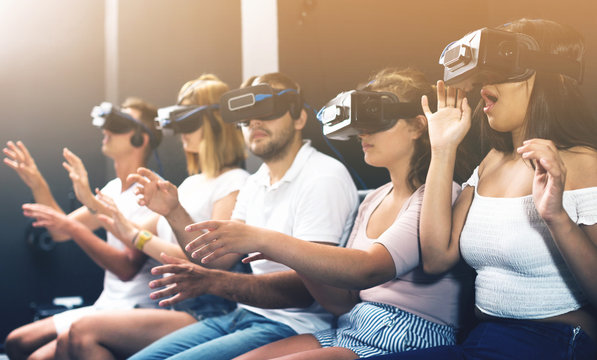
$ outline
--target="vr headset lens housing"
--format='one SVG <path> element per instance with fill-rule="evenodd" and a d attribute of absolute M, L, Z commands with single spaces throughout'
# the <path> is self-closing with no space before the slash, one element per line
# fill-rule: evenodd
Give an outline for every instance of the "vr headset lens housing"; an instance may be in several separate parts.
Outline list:
<path fill-rule="evenodd" d="M 106 102 L 102 102 L 99 106 L 95 106 L 92 110 L 91 115 L 93 119 L 92 122 L 94 126 L 102 128 L 114 133 L 119 134 L 128 132 L 138 127 L 140 123 L 129 115 L 119 110 L 110 103 Z"/>
<path fill-rule="evenodd" d="M 266 84 L 260 84 L 241 89 L 232 90 L 222 95 L 220 102 L 220 112 L 224 121 L 228 123 L 239 123 L 246 126 L 251 119 L 267 120 L 273 120 L 281 117 L 290 110 L 293 103 L 301 106 L 300 96 L 297 91 L 293 89 L 277 90 Z"/>
<path fill-rule="evenodd" d="M 347 140 L 352 136 L 364 133 L 373 133 L 388 130 L 401 118 L 410 118 L 423 113 L 420 104 L 408 103 L 400 103 L 398 98 L 395 94 L 388 92 L 376 92 L 356 90 L 341 93 L 325 105 L 316 116 L 323 125 L 323 132 L 326 137 L 337 140 Z"/>
<path fill-rule="evenodd" d="M 212 115 L 210 113 L 213 109 L 217 109 L 218 105 L 197 106 L 195 105 L 175 105 L 173 106 L 158 109 L 158 116 L 156 119 L 159 128 L 166 134 L 170 135 L 178 133 L 191 133 L 200 128 L 203 124 L 203 117 Z"/>
<path fill-rule="evenodd" d="M 562 56 L 541 52 L 535 39 L 525 34 L 492 29 L 484 28 L 468 34 L 461 39 L 450 44 L 445 48 L 440 57 L 439 63 L 444 66 L 444 80 L 446 84 L 468 90 L 477 85 L 522 81 L 528 78 L 537 70 L 561 73 L 577 79 L 579 82 L 582 77 L 582 68 L 579 62 Z"/>

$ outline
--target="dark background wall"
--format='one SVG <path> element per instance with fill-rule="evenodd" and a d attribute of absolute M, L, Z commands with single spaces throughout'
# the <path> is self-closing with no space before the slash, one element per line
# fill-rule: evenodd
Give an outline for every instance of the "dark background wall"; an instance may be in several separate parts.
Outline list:
<path fill-rule="evenodd" d="M 588 48 L 584 90 L 589 99 L 597 95 L 597 73 L 593 66 L 597 57 L 597 7 L 593 1 L 519 1 L 457 0 L 449 2 L 431 1 L 361 0 L 278 0 L 279 28 L 279 68 L 302 84 L 307 100 L 317 109 L 340 91 L 351 89 L 368 78 L 372 73 L 386 66 L 415 66 L 426 72 L 431 80 L 439 79 L 442 73 L 437 61 L 443 46 L 470 31 L 485 26 L 495 26 L 523 16 L 548 18 L 572 25 L 586 37 Z M 27 144 L 63 209 L 70 210 L 71 183 L 61 165 L 61 148 L 67 146 L 82 157 L 87 166 L 92 186 L 101 186 L 114 175 L 110 165 L 99 152 L 101 133 L 90 125 L 89 110 L 106 97 L 104 0 L 1 0 L 0 8 L 0 144 L 20 138 Z M 172 105 L 180 85 L 204 72 L 214 72 L 235 88 L 241 81 L 240 0 L 127 0 L 118 2 L 116 101 L 121 102 L 128 95 L 140 96 L 160 106 Z M 29 302 L 44 303 L 57 296 L 81 295 L 92 302 L 101 290 L 102 272 L 73 243 L 59 244 L 50 252 L 37 251 L 26 244 L 24 236 L 29 221 L 21 215 L 20 205 L 32 199 L 30 193 L 13 171 L 0 164 L 0 241 L 2 245 L 0 252 L 0 340 L 11 329 L 30 321 Z M 166 138 L 159 151 L 164 167 L 164 176 L 177 184 L 184 178 L 184 162 L 178 138 Z M 385 172 L 363 165 L 360 147 L 354 142 L 334 142 L 371 188 L 388 181 Z M 315 145 L 328 152 L 313 123 L 308 136 L 315 138 Z"/>
<path fill-rule="evenodd" d="M 425 72 L 431 82 L 441 78 L 443 69 L 437 62 L 441 52 L 446 45 L 473 30 L 483 27 L 493 27 L 522 17 L 550 19 L 570 25 L 585 36 L 587 44 L 586 72 L 583 88 L 588 99 L 597 97 L 597 70 L 594 65 L 597 61 L 597 2 L 582 0 L 561 1 L 557 0 L 530 1 L 508 0 L 497 1 L 481 0 L 432 1 L 360 0 L 296 0 L 292 1 L 278 1 L 280 70 L 286 73 L 302 84 L 304 94 L 315 108 L 319 108 L 341 91 L 349 90 L 364 82 L 374 73 L 386 67 L 415 67 Z M 362 162 L 362 152 L 359 144 L 354 140 L 349 142 L 331 141 L 345 156 L 350 165 L 360 174 L 369 187 L 376 187 L 390 180 L 385 170 L 371 168 Z M 324 142 L 318 139 L 319 148 L 329 153 Z"/>
<path fill-rule="evenodd" d="M 62 148 L 66 146 L 80 156 L 86 164 L 92 186 L 103 186 L 114 174 L 111 163 L 100 152 L 101 131 L 91 126 L 90 109 L 106 98 L 105 45 L 105 0 L 78 1 L 74 0 L 1 0 L 0 7 L 0 144 L 20 139 L 27 145 L 51 187 L 59 204 L 67 211 L 78 204 L 68 198 L 73 186 L 62 166 Z M 116 102 L 121 103 L 129 94 L 142 97 L 159 106 L 173 105 L 181 85 L 205 72 L 214 72 L 233 87 L 241 82 L 240 2 L 236 0 L 128 0 L 118 2 L 117 45 Z M 24 238 L 29 220 L 21 216 L 21 205 L 32 200 L 30 191 L 10 168 L 2 164 L 0 168 L 0 274 L 0 343 L 11 329 L 31 321 L 30 303 L 48 303 L 56 296 L 82 295 L 88 303 L 94 301 L 101 290 L 103 273 L 73 242 L 58 245 L 48 252 L 29 246 Z M 185 163 L 178 138 L 166 138 L 159 151 L 164 167 L 164 177 L 178 184 L 185 177 Z"/>

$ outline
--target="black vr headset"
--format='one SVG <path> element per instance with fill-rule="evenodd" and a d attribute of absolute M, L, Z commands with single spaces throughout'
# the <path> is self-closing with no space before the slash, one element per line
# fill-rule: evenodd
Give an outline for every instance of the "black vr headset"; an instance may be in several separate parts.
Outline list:
<path fill-rule="evenodd" d="M 145 132 L 149 135 L 151 148 L 155 148 L 157 145 L 157 139 L 149 128 L 140 121 L 134 118 L 128 114 L 121 111 L 112 104 L 108 102 L 103 102 L 98 106 L 94 106 L 91 112 L 92 122 L 94 126 L 105 129 L 116 134 L 122 134 L 134 130 L 136 131 L 131 138 L 131 144 L 136 147 L 140 147 L 143 143 L 143 138 L 141 132 Z"/>
<path fill-rule="evenodd" d="M 292 119 L 298 119 L 303 106 L 303 102 L 298 91 L 294 89 L 283 89 L 285 90 L 273 89 L 270 85 L 264 84 L 260 84 L 253 86 L 229 91 L 222 95 L 220 102 L 220 113 L 224 121 L 230 123 L 238 123 L 244 126 L 252 119 L 265 120 L 272 120 L 282 117 L 286 112 L 290 112 Z"/>
<path fill-rule="evenodd" d="M 390 129 L 400 119 L 411 118 L 424 113 L 420 103 L 401 103 L 395 94 L 388 92 L 377 92 L 358 90 L 352 90 L 339 94 L 325 105 L 318 113 L 317 117 L 323 126 L 323 133 L 328 138 L 336 140 L 347 140 L 352 136 L 364 133 L 373 133 Z"/>
<path fill-rule="evenodd" d="M 203 125 L 204 117 L 207 116 L 213 126 L 220 127 L 213 115 L 213 110 L 217 110 L 220 106 L 217 104 L 203 106 L 193 105 L 176 105 L 158 109 L 158 117 L 156 117 L 157 127 L 166 135 L 170 135 L 182 133 L 186 134 L 194 132 Z"/>
<path fill-rule="evenodd" d="M 541 51 L 538 44 L 534 38 L 525 34 L 493 29 L 483 28 L 468 34 L 461 39 L 450 44 L 445 48 L 440 57 L 439 63 L 444 66 L 444 82 L 448 85 L 457 87 L 468 91 L 477 85 L 522 81 L 528 78 L 536 71 L 541 71 L 564 74 L 581 82 L 583 73 L 582 63 L 561 55 L 552 54 Z"/>

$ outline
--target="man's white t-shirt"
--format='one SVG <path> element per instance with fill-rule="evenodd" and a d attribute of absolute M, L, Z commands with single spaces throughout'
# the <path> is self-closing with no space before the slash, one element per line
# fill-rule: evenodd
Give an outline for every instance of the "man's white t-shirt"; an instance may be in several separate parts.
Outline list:
<path fill-rule="evenodd" d="M 232 218 L 243 221 L 247 224 L 277 231 L 307 241 L 314 241 L 328 243 L 335 245 L 344 243 L 350 232 L 358 204 L 357 190 L 347 170 L 339 161 L 319 152 L 310 145 L 310 141 L 305 141 L 295 158 L 291 166 L 280 181 L 270 185 L 270 178 L 268 166 L 264 163 L 257 172 L 250 176 L 238 196 Z M 331 315 L 315 302 L 310 308 L 265 309 L 239 304 L 239 306 L 273 320 L 286 324 L 298 333 L 310 333 L 330 327 Z M 254 275 L 290 270 L 287 266 L 268 260 L 261 260 L 250 263 Z"/>
<path fill-rule="evenodd" d="M 211 219 L 213 210 L 213 205 L 219 200 L 233 192 L 241 189 L 245 183 L 249 175 L 244 169 L 232 169 L 214 178 L 208 178 L 202 174 L 198 174 L 187 177 L 178 188 L 178 195 L 180 204 L 186 211 L 194 222 L 205 221 Z M 160 216 L 157 225 L 157 235 L 162 239 L 171 243 L 178 244 L 174 233 L 165 217 Z"/>
<path fill-rule="evenodd" d="M 105 271 L 104 284 L 103 290 L 99 297 L 94 304 L 95 307 L 106 309 L 125 309 L 137 307 L 157 307 L 157 302 L 148 298 L 151 291 L 147 283 L 159 277 L 151 275 L 151 268 L 160 264 L 155 260 L 149 257 L 142 267 L 132 279 L 128 281 L 122 281 L 114 274 L 107 270 Z M 134 191 L 136 184 L 121 192 L 121 183 L 120 179 L 116 178 L 107 183 L 101 191 L 112 198 L 120 212 L 129 220 L 135 223 L 143 223 L 154 213 L 144 206 L 139 206 Z M 118 249 L 124 249 L 126 246 L 110 232 L 107 232 L 107 244 Z"/>

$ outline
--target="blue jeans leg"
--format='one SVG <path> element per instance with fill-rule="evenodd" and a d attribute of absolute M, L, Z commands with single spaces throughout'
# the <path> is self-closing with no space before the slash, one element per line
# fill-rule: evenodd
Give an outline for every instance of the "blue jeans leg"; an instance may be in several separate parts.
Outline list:
<path fill-rule="evenodd" d="M 296 335 L 296 332 L 286 325 L 271 320 L 243 309 L 238 309 L 233 312 L 224 316 L 209 318 L 179 330 L 155 342 L 131 357 L 131 360 L 152 359 L 204 359 L 223 360 L 230 359 L 258 347 L 289 336 Z"/>

